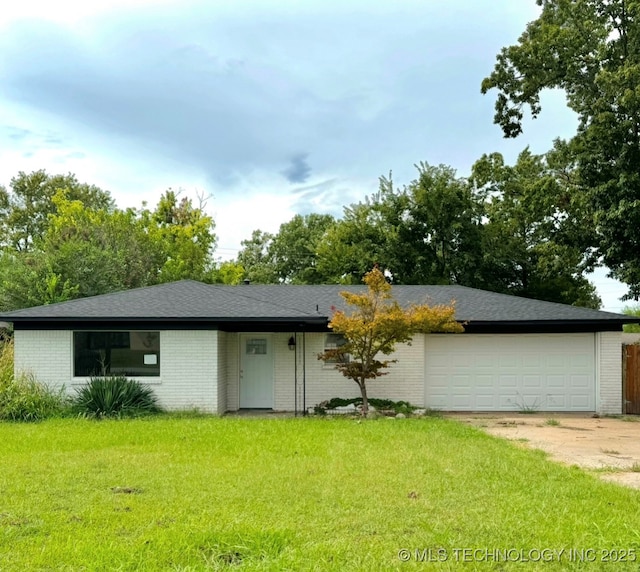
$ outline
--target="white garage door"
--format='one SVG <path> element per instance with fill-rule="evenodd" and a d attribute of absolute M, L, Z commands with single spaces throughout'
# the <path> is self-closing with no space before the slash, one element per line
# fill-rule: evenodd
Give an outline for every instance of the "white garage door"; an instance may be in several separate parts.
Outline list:
<path fill-rule="evenodd" d="M 593 333 L 580 334 L 480 334 L 434 335 L 426 336 L 426 406 L 438 409 L 454 411 L 518 411 L 526 408 L 542 411 L 595 411 L 595 405 L 595 337 Z"/>

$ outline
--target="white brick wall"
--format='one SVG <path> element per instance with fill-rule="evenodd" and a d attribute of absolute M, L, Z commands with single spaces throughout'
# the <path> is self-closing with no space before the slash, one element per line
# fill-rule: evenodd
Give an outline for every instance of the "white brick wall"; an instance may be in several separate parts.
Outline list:
<path fill-rule="evenodd" d="M 295 354 L 288 349 L 287 342 L 291 334 L 274 334 L 275 390 L 275 410 L 293 410 L 295 399 L 294 383 L 295 371 L 294 355 L 298 357 L 298 409 L 302 411 L 303 395 L 303 346 L 306 346 L 305 354 L 306 360 L 306 407 L 312 407 L 325 400 L 335 397 L 350 398 L 360 396 L 360 391 L 355 382 L 346 378 L 334 368 L 317 359 L 317 355 L 324 350 L 325 333 L 306 333 L 303 345 L 303 334 L 297 334 L 297 350 Z M 411 346 L 404 344 L 398 345 L 393 357 L 399 360 L 388 369 L 389 374 L 367 382 L 369 397 L 408 401 L 416 405 L 422 405 L 424 400 L 424 336 L 417 334 Z"/>
<path fill-rule="evenodd" d="M 218 392 L 217 377 L 225 364 L 219 364 L 218 339 L 225 334 L 215 331 L 161 331 L 160 336 L 160 354 L 161 376 L 157 378 L 137 378 L 141 381 L 149 383 L 159 399 L 161 406 L 171 409 L 197 408 L 214 413 L 224 410 L 226 403 L 222 391 Z M 69 331 L 41 331 L 15 330 L 15 371 L 30 371 L 40 381 L 56 387 L 64 386 L 71 392 L 71 386 L 83 382 L 78 378 L 73 379 L 73 333 Z"/>
<path fill-rule="evenodd" d="M 217 380 L 218 372 L 218 340 L 223 333 L 216 331 L 176 331 L 161 331 L 161 383 L 153 388 L 163 407 L 174 409 L 196 408 L 213 413 L 219 413 Z"/>
<path fill-rule="evenodd" d="M 161 331 L 161 378 L 140 380 L 150 382 L 162 406 L 172 409 L 195 408 L 214 413 L 237 410 L 239 405 L 239 334 L 214 331 Z M 15 330 L 15 370 L 31 372 L 37 379 L 54 387 L 70 387 L 73 381 L 72 332 L 56 330 L 44 331 Z M 369 396 L 407 401 L 418 406 L 424 405 L 425 361 L 425 336 L 417 335 L 411 346 L 405 344 L 399 345 L 394 356 L 399 362 L 391 365 L 388 375 L 368 382 Z M 621 336 L 620 332 L 602 332 L 595 335 L 597 411 L 603 414 L 618 414 L 622 412 Z M 316 355 L 324 350 L 324 333 L 307 333 L 306 338 L 306 406 L 311 407 L 331 397 L 358 397 L 360 391 L 354 382 L 343 377 L 338 371 L 318 360 Z M 303 335 L 298 333 L 296 353 L 289 351 L 287 343 L 291 333 L 272 334 L 274 357 L 274 410 L 294 410 L 294 358 L 298 359 L 298 409 L 302 411 L 303 357 Z"/>
<path fill-rule="evenodd" d="M 294 361 L 296 353 L 288 349 L 288 343 L 291 333 L 280 333 L 272 335 L 272 345 L 274 356 L 274 410 L 287 411 L 294 411 Z"/>
<path fill-rule="evenodd" d="M 598 332 L 596 336 L 596 377 L 597 399 L 597 411 L 602 414 L 622 414 L 622 383 L 621 332 Z"/>
<path fill-rule="evenodd" d="M 237 411 L 239 408 L 239 334 L 235 333 L 227 333 L 226 382 L 227 380 L 226 391 L 226 411 Z"/>
<path fill-rule="evenodd" d="M 23 371 L 31 373 L 41 382 L 57 388 L 65 387 L 69 392 L 72 378 L 72 332 L 63 330 L 49 330 L 45 331 L 37 330 L 15 330 L 14 335 L 15 361 L 15 369 L 16 373 Z"/>
<path fill-rule="evenodd" d="M 227 349 L 228 334 L 222 332 L 218 332 L 217 363 L 217 410 L 218 414 L 224 414 L 227 407 Z"/>
<path fill-rule="evenodd" d="M 388 398 L 396 400 L 406 400 L 420 406 L 424 400 L 424 345 L 423 336 L 416 336 L 413 346 L 402 345 L 398 346 L 397 357 L 402 361 L 391 366 L 389 375 L 369 382 L 369 395 L 373 397 Z M 321 333 L 307 333 L 305 337 L 306 343 L 306 404 L 308 408 L 333 397 L 356 397 L 360 395 L 358 386 L 330 366 L 317 359 L 317 355 L 323 351 L 325 335 Z M 292 333 L 272 333 L 272 345 L 274 356 L 274 410 L 293 411 L 295 406 L 295 360 L 297 356 L 297 374 L 298 410 L 302 412 L 303 400 L 303 335 L 298 333 L 296 353 L 288 349 L 288 341 Z M 239 334 L 227 334 L 226 387 L 227 411 L 234 411 L 238 409 L 239 382 L 238 370 L 239 352 Z"/>

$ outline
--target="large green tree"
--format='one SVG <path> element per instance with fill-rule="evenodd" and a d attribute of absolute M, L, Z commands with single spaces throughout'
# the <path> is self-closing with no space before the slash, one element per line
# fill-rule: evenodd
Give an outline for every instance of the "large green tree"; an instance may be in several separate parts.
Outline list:
<path fill-rule="evenodd" d="M 5 311 L 65 301 L 79 297 L 79 287 L 73 284 L 69 278 L 63 278 L 61 274 L 54 270 L 51 258 L 44 252 L 38 250 L 31 252 L 5 252 L 0 255 L 0 311 Z"/>
<path fill-rule="evenodd" d="M 562 173 L 555 172 L 545 156 L 532 154 L 528 149 L 520 154 L 515 165 L 507 165 L 499 153 L 484 156 L 473 165 L 471 182 L 484 198 L 485 221 L 481 240 L 484 262 L 482 267 L 483 281 L 488 289 L 532 298 L 596 308 L 600 308 L 600 300 L 593 286 L 583 274 L 592 268 L 590 253 L 582 248 L 582 225 L 575 213 L 582 205 L 576 203 Z"/>
<path fill-rule="evenodd" d="M 170 190 L 162 195 L 155 210 L 130 208 L 125 210 L 114 208 L 109 204 L 92 207 L 80 200 L 70 198 L 67 189 L 57 191 L 52 200 L 54 212 L 49 214 L 42 236 L 34 236 L 26 250 L 6 246 L 0 260 L 0 307 L 5 310 L 55 302 L 187 278 L 210 281 L 214 280 L 215 267 L 212 256 L 216 238 L 213 232 L 213 220 L 187 199 L 178 200 L 177 194 Z M 222 278 L 233 280 L 228 271 Z"/>
<path fill-rule="evenodd" d="M 379 193 L 362 202 L 343 207 L 343 217 L 329 227 L 317 246 L 318 257 L 317 262 L 318 271 L 328 283 L 360 284 L 369 269 L 377 265 L 385 269 L 389 268 L 390 257 L 388 253 L 392 238 L 393 232 L 377 208 Z"/>
<path fill-rule="evenodd" d="M 638 317 L 640 321 L 640 305 L 633 306 L 628 306 L 623 309 L 623 313 L 627 315 L 637 317 Z M 623 331 L 627 333 L 640 333 L 640 323 L 638 324 L 625 324 L 623 327 Z"/>
<path fill-rule="evenodd" d="M 271 246 L 274 236 L 273 234 L 256 229 L 252 233 L 251 238 L 241 241 L 241 248 L 236 261 L 244 270 L 244 279 L 260 284 L 277 283 L 278 279 L 275 263 L 272 255 Z"/>
<path fill-rule="evenodd" d="M 95 186 L 79 182 L 74 174 L 60 175 L 49 175 L 44 169 L 29 173 L 21 172 L 11 179 L 9 189 L 0 186 L 0 246 L 15 251 L 25 252 L 33 249 L 35 241 L 42 239 L 49 225 L 49 215 L 57 213 L 57 207 L 53 199 L 57 192 L 63 191 L 69 199 L 79 201 L 88 208 L 109 210 L 115 207 L 110 193 Z"/>
<path fill-rule="evenodd" d="M 482 287 L 483 283 L 481 272 L 482 256 L 481 244 L 482 230 L 482 204 L 465 178 L 459 177 L 454 169 L 445 165 L 433 166 L 423 162 L 416 165 L 418 176 L 401 191 L 394 190 L 390 182 L 383 179 L 381 199 L 379 208 L 389 228 L 393 229 L 393 241 L 388 250 L 394 282 L 406 284 L 459 284 Z"/>
<path fill-rule="evenodd" d="M 120 210 L 94 209 L 86 208 L 80 201 L 70 200 L 61 194 L 54 198 L 58 212 L 50 217 L 50 225 L 42 240 L 37 245 L 46 258 L 54 273 L 77 289 L 77 297 L 84 297 L 148 285 L 157 282 L 158 264 L 152 237 L 145 230 L 135 209 Z"/>
<path fill-rule="evenodd" d="M 194 205 L 192 200 L 187 197 L 179 198 L 179 194 L 169 188 L 161 197 L 155 210 L 144 209 L 137 214 L 141 225 L 150 239 L 155 258 L 156 274 L 152 280 L 161 283 L 185 279 L 209 281 L 215 266 L 212 258 L 217 239 L 214 231 L 215 225 L 213 219 L 204 213 L 203 207 Z"/>
<path fill-rule="evenodd" d="M 640 145 L 640 2 L 633 0 L 536 0 L 542 11 L 537 19 L 529 23 L 516 44 L 502 49 L 498 55 L 494 71 L 482 83 L 482 93 L 497 90 L 495 121 L 503 130 L 506 137 L 517 137 L 522 131 L 526 110 L 535 118 L 541 111 L 540 95 L 546 89 L 564 89 L 568 106 L 577 114 L 579 121 L 577 133 L 569 142 L 558 142 L 557 146 L 565 147 L 575 165 L 576 184 L 574 191 L 584 192 L 593 206 L 594 231 L 591 243 L 614 276 L 629 285 L 628 297 L 640 297 Z"/>
<path fill-rule="evenodd" d="M 270 251 L 279 281 L 286 283 L 301 284 L 320 284 L 326 279 L 317 267 L 317 248 L 327 230 L 334 224 L 334 219 L 331 215 L 311 213 L 306 215 L 296 215 L 289 221 L 282 224 L 274 237 L 270 246 Z"/>
<path fill-rule="evenodd" d="M 599 308 L 600 303 L 593 286 L 583 275 L 594 265 L 589 249 L 584 247 L 584 203 L 573 197 L 571 180 L 572 172 L 562 161 L 559 151 L 550 158 L 534 155 L 525 149 L 514 166 L 506 165 L 500 154 L 485 155 L 474 165 L 472 177 L 460 177 L 448 166 L 417 165 L 418 176 L 402 189 L 394 188 L 391 177 L 381 177 L 379 191 L 362 202 L 345 209 L 344 217 L 328 230 L 318 248 L 318 270 L 334 282 L 359 283 L 366 271 L 366 266 L 380 265 L 396 284 L 456 284 L 540 299 Z"/>
<path fill-rule="evenodd" d="M 273 234 L 259 230 L 254 230 L 250 239 L 242 241 L 242 247 L 236 261 L 245 269 L 246 279 L 256 283 L 320 284 L 327 281 L 327 276 L 318 269 L 318 246 L 326 233 L 334 224 L 334 218 L 330 215 L 313 213 L 306 215 L 296 215 L 290 220 L 280 225 L 278 233 Z"/>
<path fill-rule="evenodd" d="M 396 284 L 448 284 L 457 283 L 482 287 L 480 268 L 482 257 L 480 238 L 482 231 L 482 206 L 465 179 L 456 175 L 456 171 L 445 165 L 433 166 L 426 163 L 415 165 L 419 175 L 402 189 L 395 188 L 391 176 L 380 178 L 378 191 L 364 201 L 346 208 L 342 219 L 327 232 L 318 249 L 320 257 L 318 267 L 323 274 L 336 277 L 338 282 L 359 283 L 369 267 L 377 265 L 384 269 Z"/>

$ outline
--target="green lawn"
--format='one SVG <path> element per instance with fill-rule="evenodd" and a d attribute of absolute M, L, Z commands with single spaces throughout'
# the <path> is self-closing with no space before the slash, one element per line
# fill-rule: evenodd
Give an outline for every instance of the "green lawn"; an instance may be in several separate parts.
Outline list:
<path fill-rule="evenodd" d="M 585 472 L 546 461 L 544 455 L 489 436 L 471 427 L 440 418 L 393 420 L 211 418 L 164 416 L 122 421 L 54 420 L 37 424 L 0 424 L 0 570 L 433 570 L 550 570 L 585 569 L 638 570 L 639 566 L 624 550 L 640 551 L 640 492 L 602 482 Z M 410 562 L 400 562 L 399 549 L 409 549 Z M 628 561 L 604 563 L 605 558 Z M 429 557 L 443 562 L 420 562 Z M 580 557 L 594 561 L 585 566 Z"/>

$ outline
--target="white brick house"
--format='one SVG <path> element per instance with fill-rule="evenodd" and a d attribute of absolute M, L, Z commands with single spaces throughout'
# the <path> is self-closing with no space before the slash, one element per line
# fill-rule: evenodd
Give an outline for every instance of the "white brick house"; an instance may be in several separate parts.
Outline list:
<path fill-rule="evenodd" d="M 328 325 L 332 306 L 342 307 L 341 290 L 365 287 L 268 285 L 222 286 L 183 281 L 5 313 L 0 318 L 15 325 L 15 369 L 32 372 L 38 379 L 49 384 L 73 389 L 101 371 L 139 379 L 153 388 L 163 406 L 172 409 L 196 408 L 219 414 L 246 408 L 301 411 L 332 397 L 357 397 L 358 386 L 316 358 L 330 341 Z M 515 297 L 456 286 L 395 286 L 393 293 L 401 303 L 456 303 L 456 318 L 465 324 L 465 333 L 417 335 L 411 344 L 399 345 L 390 374 L 370 383 L 370 396 L 410 401 L 417 406 L 463 411 L 516 411 L 525 407 L 546 411 L 595 411 L 607 414 L 622 413 L 620 340 L 622 325 L 634 319 L 616 314 Z"/>

